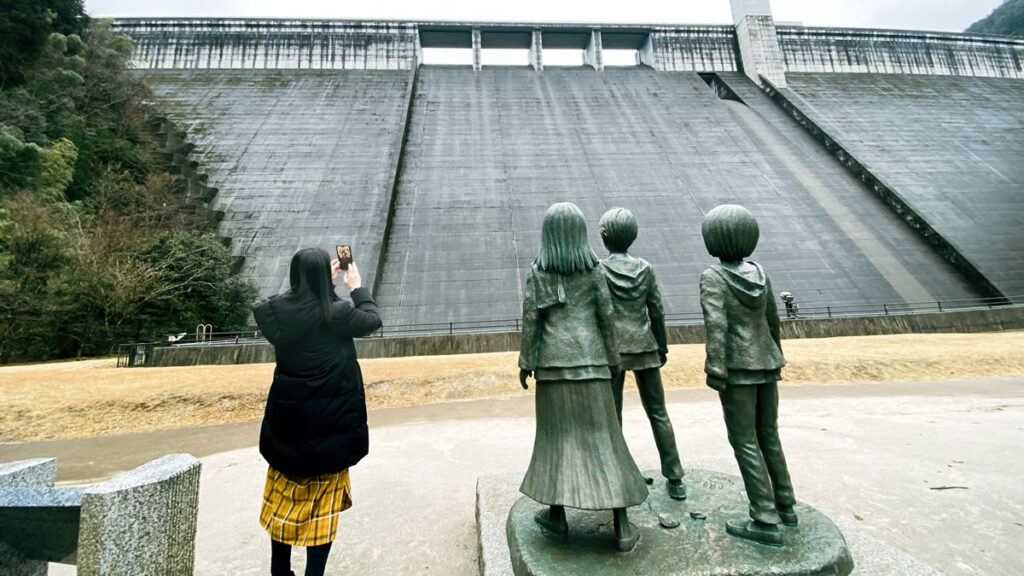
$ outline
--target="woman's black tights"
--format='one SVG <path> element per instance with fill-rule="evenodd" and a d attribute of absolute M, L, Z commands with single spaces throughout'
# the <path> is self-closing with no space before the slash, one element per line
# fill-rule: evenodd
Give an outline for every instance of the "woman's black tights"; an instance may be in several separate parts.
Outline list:
<path fill-rule="evenodd" d="M 272 550 L 271 563 L 271 576 L 289 576 L 291 572 L 291 545 L 272 540 L 271 545 Z M 330 542 L 322 545 L 307 547 L 307 558 L 305 576 L 323 576 L 332 543 Z"/>

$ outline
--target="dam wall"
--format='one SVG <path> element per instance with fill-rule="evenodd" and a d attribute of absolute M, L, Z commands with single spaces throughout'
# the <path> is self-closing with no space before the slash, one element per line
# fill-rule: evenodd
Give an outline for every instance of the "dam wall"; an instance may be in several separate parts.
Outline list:
<path fill-rule="evenodd" d="M 421 64 L 422 47 L 466 48 L 474 51 L 474 62 L 479 62 L 479 50 L 491 48 L 535 50 L 571 48 L 589 52 L 588 61 L 600 69 L 601 50 L 635 50 L 637 62 L 660 71 L 731 72 L 741 69 L 740 43 L 734 26 L 652 26 L 632 25 L 443 23 L 380 21 L 235 19 L 126 19 L 114 20 L 114 31 L 134 38 L 133 64 L 140 69 L 309 69 L 408 70 Z M 777 41 L 783 59 L 782 70 L 757 70 L 778 85 L 779 73 L 871 73 L 943 75 L 1024 79 L 1024 40 L 1012 37 L 891 30 L 775 26 L 769 17 L 760 17 L 770 44 Z M 771 57 L 764 65 L 778 66 Z"/>
<path fill-rule="evenodd" d="M 641 232 L 630 252 L 653 263 L 668 313 L 699 311 L 698 277 L 713 260 L 707 253 L 699 230 L 703 215 L 718 203 L 745 204 L 759 219 L 762 239 L 753 257 L 771 273 L 776 291 L 792 291 L 805 305 L 974 298 L 975 292 L 901 221 L 814 142 L 746 78 L 750 100 L 768 112 L 722 98 L 696 73 L 662 73 L 642 67 L 607 69 L 600 73 L 588 68 L 547 68 L 541 75 L 527 68 L 421 67 L 396 195 L 392 230 L 377 295 L 390 326 L 519 318 L 526 272 L 538 252 L 543 213 L 558 200 L 575 202 L 587 217 L 591 246 L 605 256 L 596 225 L 603 211 L 622 205 L 637 213 Z M 769 112 L 792 130 L 785 134 L 764 118 Z"/>
<path fill-rule="evenodd" d="M 735 32 L 731 26 L 638 27 L 615 25 L 496 24 L 424 23 L 376 21 L 236 19 L 119 19 L 114 22 L 114 31 L 131 37 L 135 43 L 132 62 L 139 69 L 309 69 L 406 70 L 420 65 L 422 47 L 465 48 L 474 50 L 474 61 L 479 62 L 479 51 L 488 48 L 534 50 L 534 67 L 542 67 L 542 48 L 590 50 L 592 62 L 600 62 L 601 50 L 635 50 L 639 62 L 662 71 L 733 71 L 737 69 Z"/>
<path fill-rule="evenodd" d="M 707 26 L 703 27 L 668 28 L 655 28 L 650 31 L 638 55 L 639 62 L 661 72 L 699 72 L 734 71 L 738 69 L 735 30 L 730 26 Z"/>
<path fill-rule="evenodd" d="M 1001 296 L 1018 301 L 1024 299 L 1024 153 L 1024 110 L 1024 83 L 1014 79 L 880 74 L 793 74 L 788 75 L 789 87 L 777 90 L 781 100 L 793 118 L 818 135 L 827 148 L 873 191 L 989 296 Z"/>
<path fill-rule="evenodd" d="M 777 26 L 777 35 L 787 73 L 871 73 L 984 77 L 1024 79 L 1024 39 L 1010 37 L 910 31 Z"/>
<path fill-rule="evenodd" d="M 375 286 L 406 115 L 413 71 L 349 70 L 148 70 L 144 78 L 176 124 L 187 128 L 194 147 L 191 158 L 200 162 L 208 176 L 207 185 L 218 190 L 210 206 L 224 214 L 219 235 L 230 238 L 232 255 L 244 259 L 241 272 L 255 283 L 262 298 L 287 289 L 290 258 L 300 247 L 320 247 L 333 254 L 336 243 L 351 245 L 366 286 Z"/>
<path fill-rule="evenodd" d="M 760 219 L 762 241 L 753 257 L 771 273 L 776 292 L 791 291 L 804 306 L 913 302 L 1024 295 L 1021 149 L 1022 41 L 990 36 L 775 26 L 769 15 L 756 16 L 758 42 L 740 41 L 737 26 L 384 22 L 300 20 L 123 19 L 112 26 L 134 40 L 133 64 L 177 125 L 184 126 L 215 196 L 210 206 L 225 215 L 219 227 L 263 297 L 286 289 L 288 260 L 298 247 L 352 244 L 366 284 L 373 288 L 388 327 L 518 319 L 526 273 L 538 249 L 543 211 L 555 201 L 573 201 L 585 211 L 593 245 L 603 257 L 596 221 L 611 206 L 631 207 L 640 219 L 640 235 L 631 252 L 655 265 L 667 312 L 684 315 L 699 310 L 697 279 L 710 260 L 699 234 L 703 214 L 718 203 L 743 203 Z M 474 58 L 462 66 L 424 66 L 421 55 L 426 48 L 467 48 Z M 520 49 L 529 52 L 530 66 L 481 66 L 481 50 Z M 580 50 L 582 66 L 544 66 L 544 53 L 549 50 Z M 637 66 L 604 66 L 606 50 L 634 51 Z M 769 56 L 743 58 L 743 51 L 762 50 Z"/>
<path fill-rule="evenodd" d="M 135 67 L 145 69 L 318 69 L 341 70 L 407 70 L 415 67 L 417 60 L 417 38 L 415 26 L 411 23 L 310 20 L 206 19 L 118 19 L 114 25 L 114 31 L 131 37 L 134 42 L 132 61 Z"/>

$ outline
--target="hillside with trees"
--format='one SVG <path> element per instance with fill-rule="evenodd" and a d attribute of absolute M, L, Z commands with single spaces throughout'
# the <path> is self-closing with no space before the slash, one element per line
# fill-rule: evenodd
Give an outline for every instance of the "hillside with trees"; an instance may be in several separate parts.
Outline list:
<path fill-rule="evenodd" d="M 118 343 L 153 340 L 209 322 L 219 332 L 243 327 L 255 292 L 250 284 L 231 274 L 232 261 L 228 250 L 215 234 L 216 219 L 202 203 L 189 198 L 181 177 L 171 173 L 162 149 L 150 92 L 127 68 L 131 39 L 111 33 L 109 22 L 88 20 L 80 0 L 6 0 L 0 8 L 0 363 L 110 354 Z"/>
<path fill-rule="evenodd" d="M 1003 35 L 1024 36 L 1024 0 L 1006 0 L 988 16 L 976 22 L 965 31 L 971 33 L 998 34 Z"/>

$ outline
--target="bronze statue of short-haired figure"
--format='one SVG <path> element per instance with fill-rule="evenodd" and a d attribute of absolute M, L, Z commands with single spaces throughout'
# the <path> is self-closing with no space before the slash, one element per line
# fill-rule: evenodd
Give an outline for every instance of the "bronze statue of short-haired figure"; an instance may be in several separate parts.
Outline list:
<path fill-rule="evenodd" d="M 700 279 L 700 294 L 706 332 L 706 357 L 705 368 L 707 385 L 719 392 L 729 439 L 739 466 L 749 501 L 750 520 L 746 522 L 727 521 L 728 534 L 775 546 L 784 543 L 777 524 L 796 525 L 795 498 L 777 427 L 778 403 L 778 382 L 785 362 L 781 349 L 778 310 L 768 276 L 759 264 L 745 259 L 752 253 L 759 239 L 759 228 L 753 215 L 742 206 L 721 204 L 707 213 L 702 225 L 702 234 L 709 253 L 721 260 L 703 272 Z"/>
<path fill-rule="evenodd" d="M 660 368 L 666 362 L 668 349 L 662 300 L 653 269 L 646 260 L 632 256 L 627 251 L 638 235 L 638 222 L 633 212 L 624 208 L 613 208 L 604 214 L 599 223 L 602 240 L 610 253 L 601 263 L 612 296 L 617 338 L 623 369 L 612 378 L 612 387 L 620 426 L 622 421 L 622 397 L 626 370 L 633 371 L 643 406 L 650 422 L 661 461 L 661 472 L 667 480 L 667 490 L 670 497 L 678 500 L 686 499 L 686 488 L 682 480 L 684 473 L 677 449 L 674 430 L 666 408 Z"/>

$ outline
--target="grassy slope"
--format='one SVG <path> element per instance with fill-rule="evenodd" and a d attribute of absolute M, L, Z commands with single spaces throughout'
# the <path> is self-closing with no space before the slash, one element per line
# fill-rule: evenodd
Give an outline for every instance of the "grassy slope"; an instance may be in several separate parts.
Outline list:
<path fill-rule="evenodd" d="M 273 374 L 273 364 L 163 368 L 117 369 L 113 359 L 0 367 L 0 442 L 31 441 L 94 436 L 252 420 L 262 417 L 265 395 Z M 880 336 L 783 341 L 789 365 L 784 370 L 785 383 L 794 384 L 951 379 L 1024 375 L 1024 332 Z M 532 393 L 519 388 L 515 353 L 362 360 L 369 408 L 375 408 Z M 703 386 L 703 345 L 671 346 L 668 363 L 662 370 L 666 389 Z"/>

